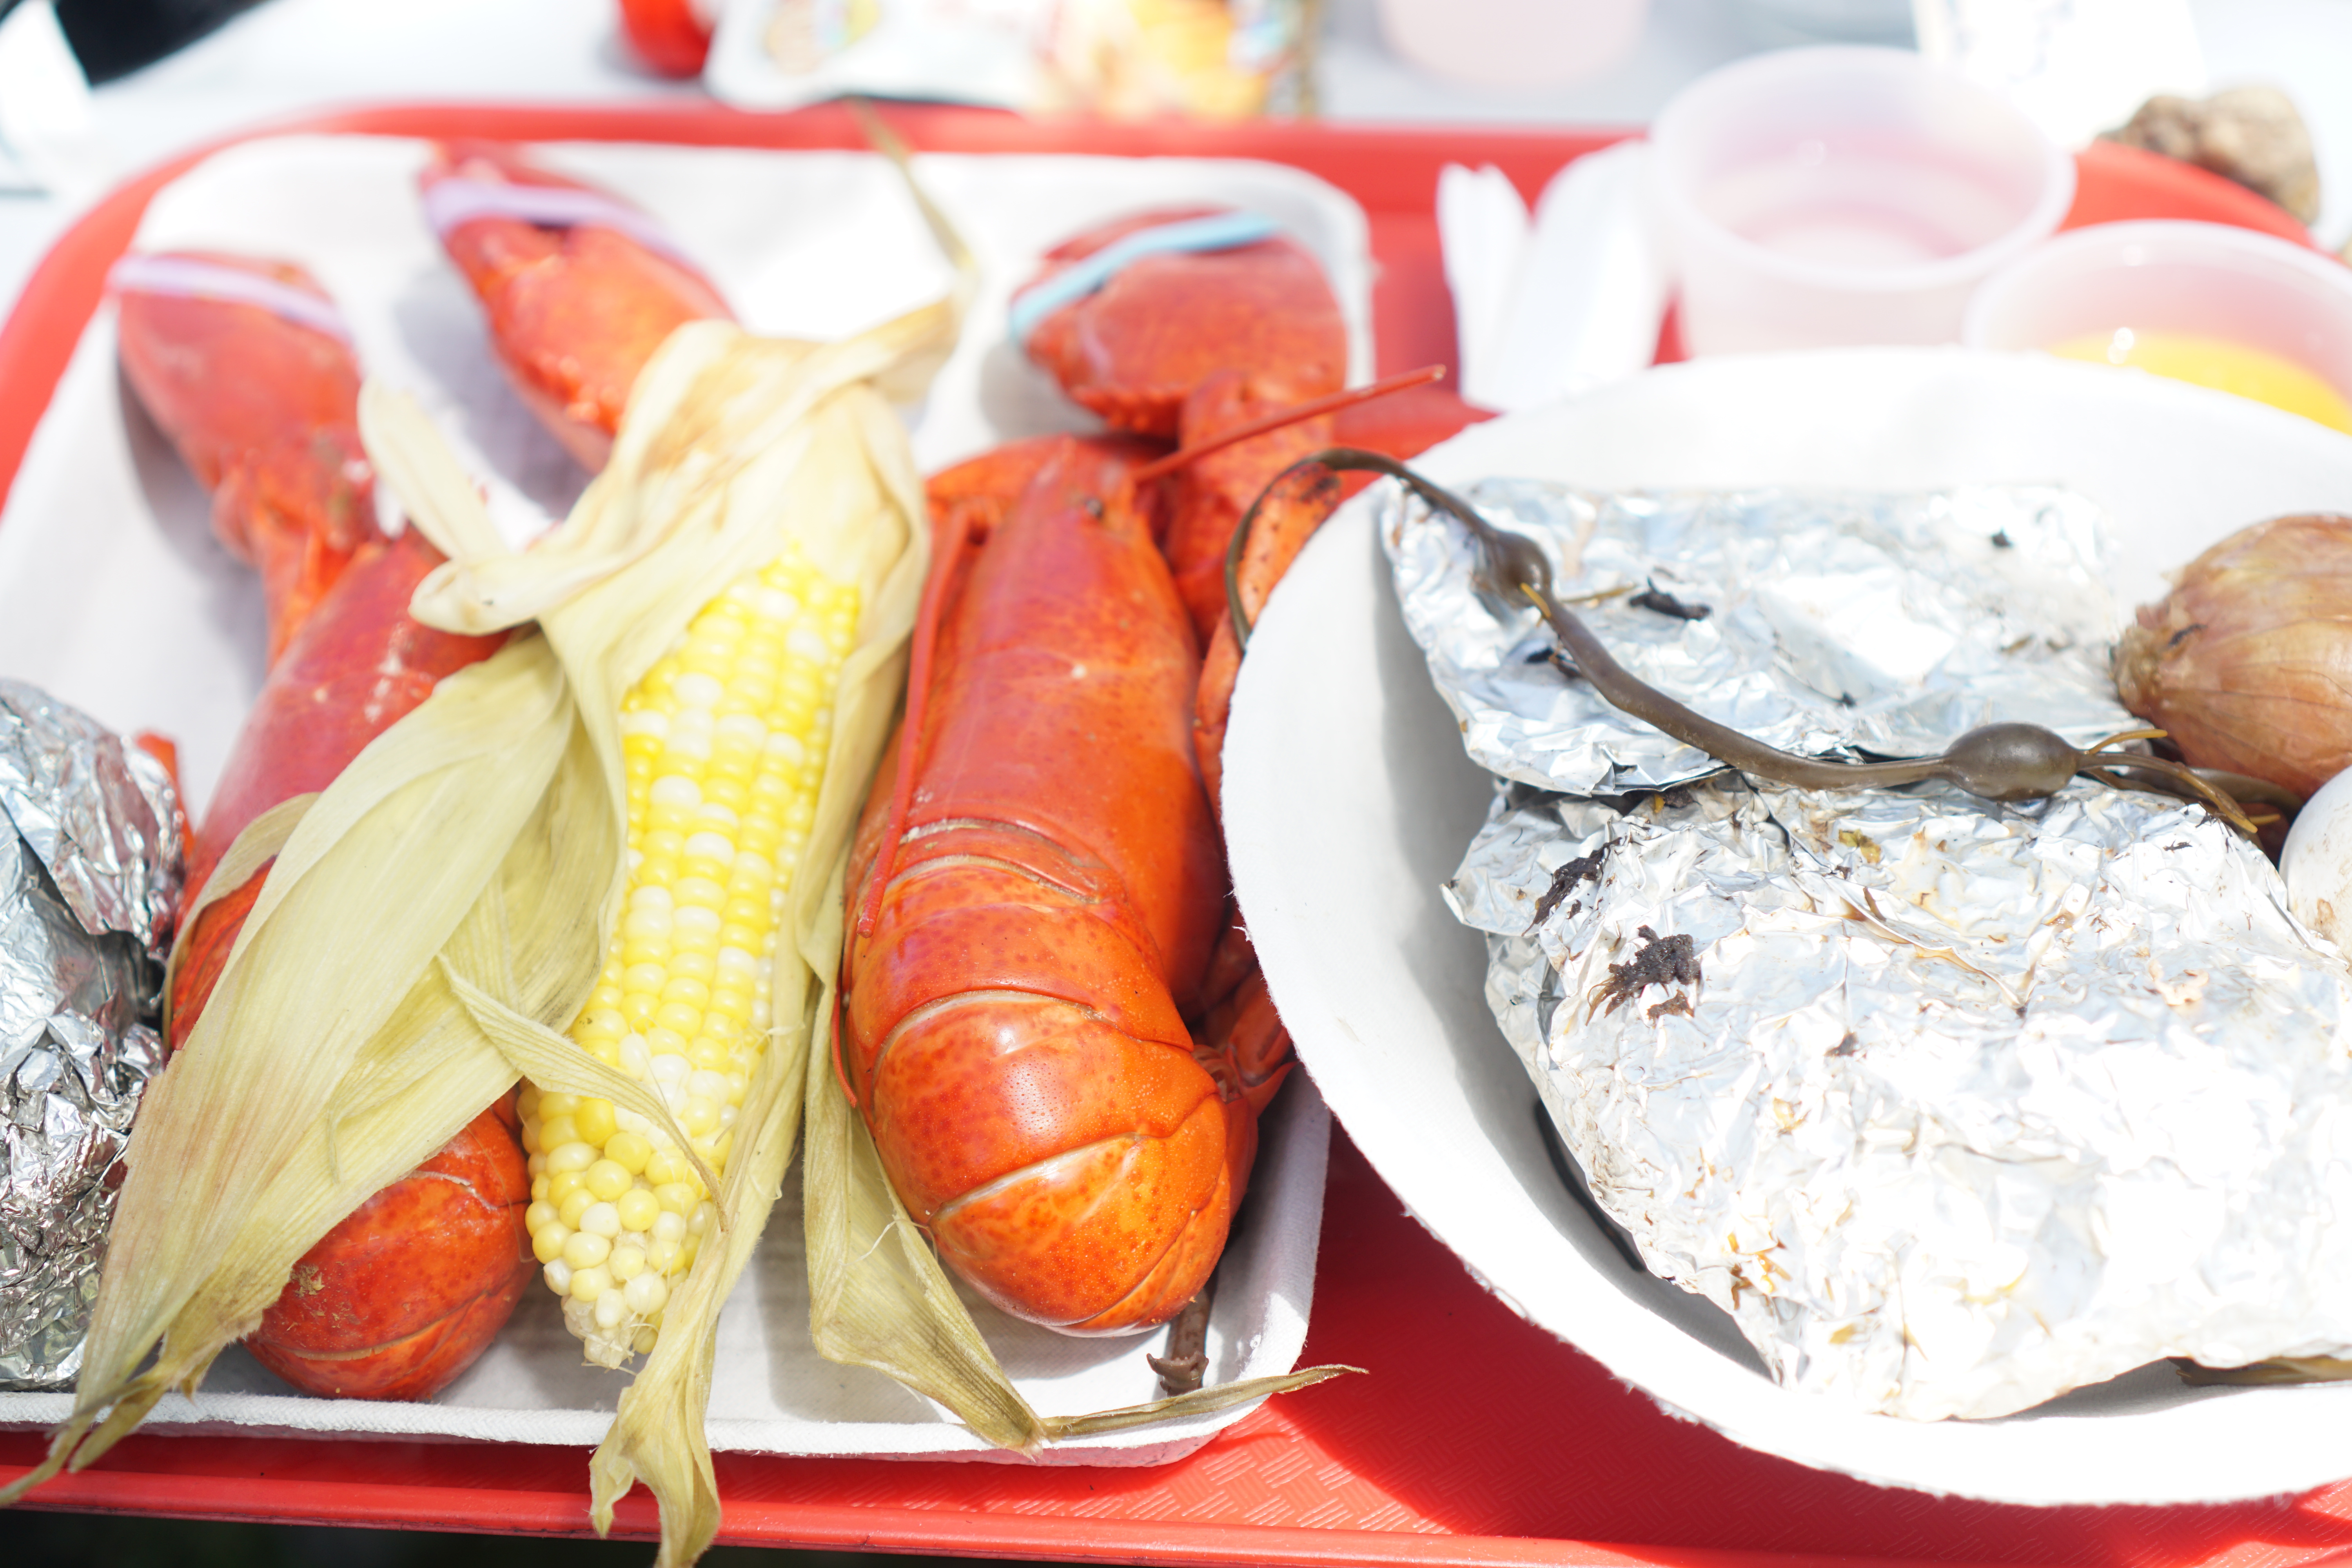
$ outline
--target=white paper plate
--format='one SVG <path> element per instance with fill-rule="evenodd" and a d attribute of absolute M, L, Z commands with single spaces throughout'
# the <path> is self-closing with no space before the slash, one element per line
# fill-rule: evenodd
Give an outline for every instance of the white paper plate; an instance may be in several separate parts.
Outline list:
<path fill-rule="evenodd" d="M 192 810 L 201 811 L 262 676 L 264 647 L 258 584 L 212 540 L 206 499 L 120 383 L 111 309 L 100 310 L 57 387 L 0 516 L 0 674 L 32 681 L 124 731 L 152 728 L 176 738 Z M 522 408 L 489 356 L 478 307 L 422 221 L 414 187 L 425 144 L 396 139 L 301 136 L 251 142 L 210 159 L 158 194 L 142 223 L 136 247 L 205 247 L 288 258 L 308 266 L 341 303 L 369 371 L 417 395 L 516 530 L 568 509 L 585 479 Z M 1004 302 L 1048 247 L 1093 223 L 1145 206 L 1214 201 L 1267 211 L 1323 261 L 1350 326 L 1354 376 L 1369 373 L 1370 272 L 1364 216 L 1350 197 L 1297 169 L 1244 161 L 943 156 L 919 158 L 920 174 L 980 257 L 983 282 L 961 342 L 909 422 L 925 471 L 1022 435 L 1097 426 L 1004 341 Z M 893 172 L 874 155 L 583 143 L 537 149 L 547 165 L 597 183 L 653 213 L 711 275 L 747 326 L 784 335 L 835 339 L 939 297 L 950 274 Z M 722 1317 L 710 1428 L 714 1447 L 783 1453 L 977 1457 L 987 1446 L 882 1373 L 825 1363 L 810 1348 L 797 1175 Z M 624 1379 L 583 1365 L 551 1294 L 534 1286 L 494 1348 L 430 1405 L 389 1405 L 300 1397 L 236 1349 L 223 1356 L 199 1400 L 166 1399 L 147 1424 L 593 1444 L 606 1429 Z M 1278 1099 L 1265 1126 L 1250 1201 L 1228 1253 L 1209 1335 L 1212 1383 L 1290 1371 L 1303 1344 L 1319 1226 L 1328 1121 L 1305 1080 Z M 1026 1398 L 1046 1415 L 1129 1405 L 1158 1395 L 1141 1356 L 1165 1338 L 1075 1339 L 1016 1321 L 975 1300 L 975 1317 Z M 1047 1462 L 1142 1465 L 1180 1458 L 1247 1408 L 1055 1446 Z M 67 1414 L 65 1394 L 0 1394 L 0 1426 L 51 1424 Z"/>
<path fill-rule="evenodd" d="M 2352 1474 L 2352 1385 L 2191 1390 L 2160 1364 L 1997 1422 L 1914 1424 L 1850 1410 L 1775 1386 L 1727 1317 L 1701 1299 L 1631 1268 L 1556 1174 L 1539 1129 L 1535 1092 L 1484 1003 L 1482 940 L 1453 920 L 1436 892 L 1486 814 L 1489 780 L 1470 763 L 1401 618 L 1362 505 L 1350 505 L 1311 542 L 1275 597 L 1244 659 L 1225 757 L 1225 821 L 1235 882 L 1275 998 L 1329 1108 L 1406 1205 L 1499 1298 L 1673 1409 L 1763 1451 L 1877 1481 L 1990 1500 L 2043 1504 L 2222 1500 L 2303 1489 Z M 2134 605 L 2162 594 L 2160 574 L 2245 523 L 2293 510 L 2352 510 L 2352 438 L 2229 396 L 2108 369 L 1951 350 L 1850 350 L 1714 360 L 1661 369 L 1556 407 L 1475 426 L 1417 465 L 1446 485 L 1507 474 L 1607 489 L 1794 485 L 1913 489 L 1971 482 L 2058 482 L 2097 498 L 2117 520 L 2116 590 Z"/>

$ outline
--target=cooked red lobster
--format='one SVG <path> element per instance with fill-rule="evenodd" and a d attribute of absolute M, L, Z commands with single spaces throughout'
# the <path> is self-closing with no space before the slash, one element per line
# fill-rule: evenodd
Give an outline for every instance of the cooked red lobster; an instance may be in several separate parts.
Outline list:
<path fill-rule="evenodd" d="M 495 650 L 499 639 L 458 638 L 419 626 L 405 614 L 410 593 L 440 557 L 413 531 L 387 540 L 374 523 L 372 479 L 357 435 L 358 365 L 325 292 L 292 265 L 219 256 L 135 257 L 116 271 L 122 361 L 131 384 L 200 479 L 215 487 L 215 527 L 226 544 L 262 570 L 270 618 L 272 666 L 190 847 L 188 886 L 192 904 L 236 835 L 272 805 L 326 786 L 370 741 L 425 699 L 439 678 Z M 509 1105 L 488 1110 L 415 1174 L 383 1191 L 314 1246 L 247 1344 L 264 1363 L 309 1392 L 368 1397 L 424 1398 L 469 1365 L 503 1323 L 532 1271 L 520 1220 L 529 1184 Z M 204 1006 L 267 876 L 267 866 L 184 921 L 170 1001 L 171 1043 L 177 1049 Z"/>
<path fill-rule="evenodd" d="M 246 1343 L 260 1361 L 305 1391 L 355 1397 L 426 1398 L 469 1365 L 498 1332 L 534 1272 L 521 1223 L 530 1186 L 509 1097 L 480 1115 L 413 1175 L 383 1190 L 323 1237 L 298 1264 L 286 1291 Z M 504 639 L 460 637 L 421 626 L 406 615 L 410 595 L 441 557 L 414 530 L 364 545 L 274 666 L 239 737 L 193 848 L 188 885 L 193 898 L 237 834 L 265 810 L 296 795 L 325 788 L 365 745 L 427 697 L 439 678 L 492 653 Z M 171 996 L 170 1037 L 175 1049 L 193 1027 L 268 877 L 268 865 L 195 914 L 182 938 Z"/>
<path fill-rule="evenodd" d="M 1221 850 L 1192 755 L 1188 716 L 1199 667 L 1187 616 L 1128 478 L 1152 450 L 1131 441 L 1055 439 L 982 459 L 997 478 L 1030 476 L 999 521 L 969 500 L 992 473 L 941 476 L 940 546 L 930 678 L 885 765 L 853 850 L 850 888 L 860 914 L 846 950 L 842 1064 L 896 1188 L 953 1268 L 1006 1310 L 1074 1332 L 1126 1331 L 1164 1321 L 1193 1296 L 1214 1266 L 1255 1152 L 1255 1119 L 1287 1066 L 1236 1062 L 1195 1041 L 1185 1019 L 1202 1009 L 1226 892 Z"/>
<path fill-rule="evenodd" d="M 1237 215 L 1207 209 L 1169 209 L 1136 215 L 1091 229 L 1051 251 L 1023 297 L 1055 284 L 1084 262 L 1128 246 L 1139 253 L 1100 284 L 1040 316 L 1024 345 L 1072 398 L 1118 428 L 1177 438 L 1185 449 L 1335 392 L 1345 379 L 1348 333 L 1339 307 L 1313 258 L 1293 240 L 1273 234 L 1210 250 L 1152 251 L 1151 237 Z M 1334 444 L 1410 458 L 1488 414 L 1425 382 L 1285 425 L 1180 468 L 1163 544 L 1206 656 L 1195 721 L 1200 766 L 1213 803 L 1222 795 L 1220 754 L 1240 652 L 1227 610 L 1226 557 L 1234 528 L 1250 505 L 1292 462 Z M 1364 478 L 1309 474 L 1269 498 L 1237 563 L 1234 587 L 1254 617 L 1309 534 Z"/>
<path fill-rule="evenodd" d="M 1214 768 L 1236 658 L 1227 616 L 1226 557 L 1236 522 L 1266 482 L 1306 453 L 1330 445 L 1352 410 L 1276 427 L 1212 453 L 1205 447 L 1339 386 L 1347 345 L 1338 310 L 1313 263 L 1290 241 L 1271 239 L 1210 255 L 1150 256 L 1040 321 L 1028 346 L 1077 399 L 1127 429 L 1177 435 L 1200 455 L 1171 471 L 1164 445 L 1127 437 L 1019 442 L 937 476 L 929 487 L 939 545 L 901 734 L 867 805 L 852 861 L 839 1063 L 899 1196 L 955 1271 L 1006 1311 L 1072 1332 L 1132 1331 L 1168 1320 L 1193 1298 L 1213 1269 L 1254 1161 L 1256 1121 L 1289 1068 L 1288 1042 L 1230 906 L 1212 803 Z M 1328 474 L 1262 508 L 1240 574 L 1251 614 L 1340 490 Z M 1160 214 L 1107 226 L 1055 251 L 1047 274 L 1152 226 L 1194 216 Z M 1460 425 L 1423 411 L 1431 440 Z M 1202 679 L 1202 640 L 1222 661 Z"/>

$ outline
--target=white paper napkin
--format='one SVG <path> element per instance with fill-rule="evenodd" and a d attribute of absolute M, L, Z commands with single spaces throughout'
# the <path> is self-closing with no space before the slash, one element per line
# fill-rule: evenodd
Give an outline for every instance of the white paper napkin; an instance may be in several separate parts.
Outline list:
<path fill-rule="evenodd" d="M 1437 210 L 1446 276 L 1454 294 L 1464 396 L 1474 404 L 1508 413 L 1533 408 L 1638 372 L 1653 361 L 1666 297 L 1666 276 L 1649 213 L 1646 144 L 1632 141 L 1579 159 L 1553 176 L 1530 216 L 1507 178 L 1491 165 L 1476 172 L 1454 164 L 1441 172 Z"/>

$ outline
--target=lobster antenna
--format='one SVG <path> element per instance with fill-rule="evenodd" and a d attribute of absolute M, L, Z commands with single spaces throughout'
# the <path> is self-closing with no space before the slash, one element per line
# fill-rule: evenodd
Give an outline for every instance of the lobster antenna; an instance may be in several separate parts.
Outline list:
<path fill-rule="evenodd" d="M 1237 443 L 1299 421 L 1344 409 L 1416 386 L 1442 381 L 1447 373 L 1444 364 L 1431 364 L 1364 385 L 1281 408 L 1145 464 L 1129 475 L 1129 482 L 1137 488 L 1201 458 Z"/>

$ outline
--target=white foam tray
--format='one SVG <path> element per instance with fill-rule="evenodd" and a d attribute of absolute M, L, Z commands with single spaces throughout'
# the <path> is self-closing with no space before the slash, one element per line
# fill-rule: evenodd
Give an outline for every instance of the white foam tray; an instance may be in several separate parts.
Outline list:
<path fill-rule="evenodd" d="M 124 731 L 151 728 L 176 738 L 191 808 L 201 812 L 264 672 L 263 631 L 257 580 L 212 540 L 206 499 L 121 383 L 111 308 L 100 308 L 59 382 L 0 515 L 0 673 L 34 682 Z M 306 265 L 341 302 L 367 369 L 419 396 L 487 489 L 503 528 L 525 537 L 568 508 L 585 479 L 520 405 L 489 355 L 477 303 L 422 221 L 414 190 L 426 145 L 403 139 L 297 136 L 252 142 L 215 155 L 158 194 L 141 225 L 136 248 L 208 247 L 286 258 Z M 921 177 L 980 256 L 983 285 L 961 344 L 908 423 L 926 472 L 1009 438 L 1095 425 L 1004 341 L 1004 303 L 1045 248 L 1101 219 L 1150 205 L 1221 201 L 1266 210 L 1323 260 L 1350 324 L 1355 375 L 1369 372 L 1370 269 L 1363 214 L 1345 194 L 1295 169 L 1252 162 L 936 155 L 918 159 Z M 871 155 L 577 142 L 538 150 L 547 166 L 600 184 L 660 217 L 754 331 L 837 338 L 939 296 L 948 268 L 888 164 Z M 987 1445 L 883 1374 L 824 1363 L 809 1347 L 797 1175 L 775 1209 L 761 1250 L 723 1314 L 709 1426 L 714 1447 L 782 1453 L 986 1458 Z M 232 1349 L 195 1401 L 166 1399 L 147 1426 L 587 1444 L 602 1438 L 623 1379 L 583 1364 L 551 1294 L 534 1288 L 490 1352 L 432 1403 L 392 1405 L 303 1397 Z M 1226 1258 L 1209 1337 L 1212 1383 L 1289 1371 L 1304 1342 L 1318 1227 L 1328 1118 L 1301 1074 L 1266 1121 L 1252 1195 Z M 1071 1415 L 1157 1397 L 1143 1355 L 1165 1338 L 1076 1340 L 1011 1320 L 975 1300 L 975 1317 L 1023 1393 L 1041 1413 Z M 1181 1457 L 1247 1409 L 1055 1446 L 1046 1462 L 1146 1465 Z M 65 1394 L 0 1394 L 0 1426 L 47 1426 L 66 1415 Z"/>

